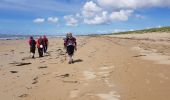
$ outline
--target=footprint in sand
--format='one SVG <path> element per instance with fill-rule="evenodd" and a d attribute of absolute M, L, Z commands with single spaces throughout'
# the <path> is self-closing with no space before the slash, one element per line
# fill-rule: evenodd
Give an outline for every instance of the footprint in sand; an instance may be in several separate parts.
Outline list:
<path fill-rule="evenodd" d="M 42 61 L 39 63 L 45 63 L 47 61 Z"/>
<path fill-rule="evenodd" d="M 6 55 L 10 55 L 8 54 L 3 54 Z"/>
<path fill-rule="evenodd" d="M 111 71 L 112 73 L 113 71 L 115 67 L 116 66 L 104 66 L 106 67 L 101 67 L 100 70 L 102 71 L 98 72 L 98 75 L 106 77 L 110 75 Z"/>
<path fill-rule="evenodd" d="M 105 67 L 101 67 L 100 70 L 109 70 L 115 68 L 115 66 L 106 66 L 105 64 Z"/>
<path fill-rule="evenodd" d="M 28 88 L 28 90 L 33 88 L 31 87 L 26 87 L 27 90 Z"/>
<path fill-rule="evenodd" d="M 97 73 L 100 77 L 101 76 L 102 79 L 103 77 L 105 84 L 106 84 L 110 87 L 114 87 L 114 86 L 110 81 L 109 83 L 109 78 L 108 77 L 113 71 L 115 67 L 116 66 L 103 66 L 105 67 L 101 67 L 100 70 L 102 70 Z"/>
<path fill-rule="evenodd" d="M 96 77 L 96 76 L 95 72 L 91 71 L 84 71 L 83 74 L 85 78 L 85 79 L 89 80 L 97 78 Z"/>
<path fill-rule="evenodd" d="M 20 52 L 20 54 L 26 53 L 24 52 Z"/>
<path fill-rule="evenodd" d="M 14 50 L 10 50 L 10 52 L 14 52 Z"/>
<path fill-rule="evenodd" d="M 119 95 L 114 91 L 112 91 L 107 94 L 97 94 L 95 95 L 104 100 L 119 100 L 120 96 L 121 95 Z"/>
<path fill-rule="evenodd" d="M 76 89 L 70 92 L 70 98 L 76 98 L 78 96 L 79 90 Z"/>

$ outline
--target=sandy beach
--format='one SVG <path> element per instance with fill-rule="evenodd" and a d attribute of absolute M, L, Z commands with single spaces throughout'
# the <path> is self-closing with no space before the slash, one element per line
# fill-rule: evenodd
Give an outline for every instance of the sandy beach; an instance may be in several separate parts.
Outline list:
<path fill-rule="evenodd" d="M 38 57 L 37 49 L 36 52 L 35 59 L 31 59 L 29 51 L 29 46 L 27 40 L 0 40 L 0 46 L 1 44 L 0 53 L 0 100 L 170 100 L 170 33 L 147 33 L 145 34 L 117 35 L 92 36 L 77 37 L 78 49 L 75 53 L 74 58 L 74 64 L 68 64 L 65 58 L 65 51 L 63 48 L 63 38 L 53 38 L 49 39 L 50 47 L 49 45 L 48 53 L 42 58 Z"/>

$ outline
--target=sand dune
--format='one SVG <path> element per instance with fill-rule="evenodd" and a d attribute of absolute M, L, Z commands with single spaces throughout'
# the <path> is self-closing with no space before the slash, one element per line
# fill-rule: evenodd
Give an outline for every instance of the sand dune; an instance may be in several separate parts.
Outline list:
<path fill-rule="evenodd" d="M 0 98 L 3 100 L 170 100 L 170 86 L 169 88 L 170 81 L 170 41 L 169 43 L 170 36 L 168 33 L 164 34 L 160 33 L 155 34 L 151 33 L 153 35 L 142 34 L 144 35 L 117 35 L 94 37 L 78 37 L 78 51 L 75 52 L 74 60 L 74 64 L 68 65 L 65 59 L 65 52 L 63 48 L 63 40 L 59 38 L 54 39 L 50 39 L 50 45 L 48 53 L 42 58 L 38 58 L 38 53 L 36 53 L 36 59 L 31 59 L 29 52 L 29 48 L 26 40 L 0 40 L 0 46 L 1 44 L 0 53 L 0 83 Z"/>

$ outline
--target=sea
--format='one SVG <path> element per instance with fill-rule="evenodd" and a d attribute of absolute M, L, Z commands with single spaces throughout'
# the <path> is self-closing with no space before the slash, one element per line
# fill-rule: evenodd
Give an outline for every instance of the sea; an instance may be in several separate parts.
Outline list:
<path fill-rule="evenodd" d="M 35 37 L 33 38 L 36 39 L 42 35 L 19 35 L 7 34 L 0 34 L 0 40 L 20 40 L 29 39 L 30 36 L 31 36 Z M 66 36 L 60 35 L 45 35 L 49 38 L 63 38 Z"/>

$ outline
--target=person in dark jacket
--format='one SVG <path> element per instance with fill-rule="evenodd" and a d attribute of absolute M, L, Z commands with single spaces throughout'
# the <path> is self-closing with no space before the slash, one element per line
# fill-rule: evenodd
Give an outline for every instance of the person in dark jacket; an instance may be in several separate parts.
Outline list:
<path fill-rule="evenodd" d="M 44 53 L 48 52 L 47 51 L 48 47 L 48 39 L 44 34 L 43 38 L 44 46 L 43 45 Z"/>
<path fill-rule="evenodd" d="M 68 55 L 68 61 L 69 59 L 68 63 L 70 64 L 73 63 L 73 58 L 72 57 L 74 54 L 74 50 L 77 50 L 77 45 L 76 38 L 72 36 L 72 33 L 67 33 L 66 38 L 64 40 L 64 46 L 66 50 L 66 52 Z"/>
<path fill-rule="evenodd" d="M 36 42 L 32 36 L 30 36 L 29 42 L 30 48 L 30 52 L 32 56 L 32 58 L 34 58 L 36 47 Z"/>
<path fill-rule="evenodd" d="M 39 57 L 43 57 L 43 43 L 44 45 L 42 37 L 40 36 L 37 41 L 37 45 L 39 56 Z"/>

